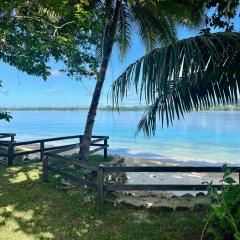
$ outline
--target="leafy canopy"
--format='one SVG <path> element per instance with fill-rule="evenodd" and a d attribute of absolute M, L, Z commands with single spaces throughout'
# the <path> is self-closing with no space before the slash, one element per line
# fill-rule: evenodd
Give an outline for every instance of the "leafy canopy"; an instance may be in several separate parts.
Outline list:
<path fill-rule="evenodd" d="M 10 0 L 10 1 L 0 1 L 0 60 L 11 65 L 28 74 L 42 77 L 45 81 L 51 73 L 50 59 L 62 63 L 63 67 L 60 71 L 65 71 L 67 75 L 80 79 L 83 77 L 94 77 L 96 73 L 96 62 L 94 54 L 94 46 L 96 42 L 91 31 L 97 31 L 97 23 L 93 18 L 93 14 L 88 10 L 89 6 L 88 1 L 66 0 L 54 0 L 50 1 L 44 0 Z M 0 118 L 9 120 L 10 116 L 3 111 L 0 111 Z"/>
<path fill-rule="evenodd" d="M 5 62 L 16 67 L 20 70 L 32 75 L 41 76 L 45 79 L 50 75 L 50 68 L 49 61 L 52 57 L 56 61 L 62 61 L 65 65 L 65 69 L 68 74 L 76 76 L 92 76 L 95 72 L 95 59 L 91 50 L 92 39 L 88 31 L 93 24 L 91 21 L 91 15 L 78 1 L 58 0 L 51 1 L 27 0 L 14 0 L 6 2 L 6 1 L 0 3 L 0 39 L 1 43 L 0 48 L 0 59 Z"/>

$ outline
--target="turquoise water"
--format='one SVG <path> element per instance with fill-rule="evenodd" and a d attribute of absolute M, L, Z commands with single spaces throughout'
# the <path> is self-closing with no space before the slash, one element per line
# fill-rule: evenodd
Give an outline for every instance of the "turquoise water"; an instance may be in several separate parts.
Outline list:
<path fill-rule="evenodd" d="M 153 159 L 160 159 L 163 161 L 182 161 L 216 163 L 221 163 L 225 162 L 235 164 L 240 164 L 240 112 L 236 111 L 204 111 L 187 115 L 184 120 L 179 121 L 175 121 L 173 126 L 163 129 L 159 127 L 154 139 L 145 139 L 141 134 L 135 138 L 136 125 L 143 112 L 141 111 L 124 111 L 119 113 L 108 111 L 99 111 L 94 130 L 94 135 L 106 135 L 110 136 L 110 152 L 116 154 Z M 9 123 L 0 121 L 0 132 L 10 132 L 17 133 L 17 140 L 28 140 L 40 138 L 82 134 L 83 132 L 87 111 L 12 111 L 13 120 Z"/>

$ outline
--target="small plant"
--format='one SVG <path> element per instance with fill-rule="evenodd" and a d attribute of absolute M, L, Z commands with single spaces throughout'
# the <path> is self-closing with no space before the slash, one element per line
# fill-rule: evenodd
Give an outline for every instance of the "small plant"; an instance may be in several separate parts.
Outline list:
<path fill-rule="evenodd" d="M 222 187 L 221 191 L 217 191 L 213 186 L 213 182 L 207 183 L 208 187 L 207 189 L 210 196 L 212 200 L 209 211 L 206 218 L 206 223 L 202 233 L 201 239 L 203 239 L 206 232 L 211 236 L 211 239 L 218 240 L 240 240 L 240 185 L 234 180 L 232 176 L 233 172 L 226 166 L 228 165 L 223 165 L 223 170 L 224 174 L 222 179 L 220 182 L 222 183 Z"/>

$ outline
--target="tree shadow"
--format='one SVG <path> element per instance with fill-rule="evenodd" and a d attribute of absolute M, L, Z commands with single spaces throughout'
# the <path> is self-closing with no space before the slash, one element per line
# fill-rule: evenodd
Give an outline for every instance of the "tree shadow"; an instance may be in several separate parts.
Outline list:
<path fill-rule="evenodd" d="M 92 202 L 84 203 L 83 198 L 86 192 L 82 191 L 76 191 L 72 190 L 67 192 L 59 187 L 55 178 L 51 179 L 50 183 L 44 183 L 41 178 L 41 166 L 20 166 L 8 168 L 4 167 L 0 167 L 0 228 L 12 229 L 12 233 L 18 233 L 28 237 L 29 234 L 29 239 L 53 239 L 82 239 L 82 236 L 89 231 L 89 227 L 95 224 L 95 219 L 101 218 L 93 205 L 96 203 Z M 27 237 L 19 239 L 28 239 Z"/>

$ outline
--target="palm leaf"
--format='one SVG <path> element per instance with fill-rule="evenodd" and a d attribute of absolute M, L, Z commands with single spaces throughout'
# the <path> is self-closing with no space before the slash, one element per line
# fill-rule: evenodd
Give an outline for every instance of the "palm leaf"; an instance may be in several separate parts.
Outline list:
<path fill-rule="evenodd" d="M 119 48 L 120 55 L 120 59 L 123 59 L 131 45 L 131 40 L 132 30 L 133 28 L 131 24 L 134 21 L 132 17 L 131 12 L 128 11 L 128 7 L 125 2 L 121 2 L 120 9 L 120 14 L 118 28 L 117 37 L 116 41 Z"/>
<path fill-rule="evenodd" d="M 232 32 L 224 32 L 222 33 L 206 34 L 191 38 L 178 41 L 177 42 L 161 48 L 153 50 L 128 67 L 114 83 L 112 87 L 112 96 L 114 105 L 118 105 L 120 101 L 127 97 L 132 85 L 133 85 L 140 96 L 140 100 L 144 100 L 147 106 L 148 106 L 138 126 L 138 131 L 143 130 L 147 137 L 155 134 L 157 118 L 168 126 L 175 118 L 179 119 L 186 113 L 195 110 L 206 109 L 217 104 L 236 104 L 238 100 L 240 83 L 240 33 Z"/>

